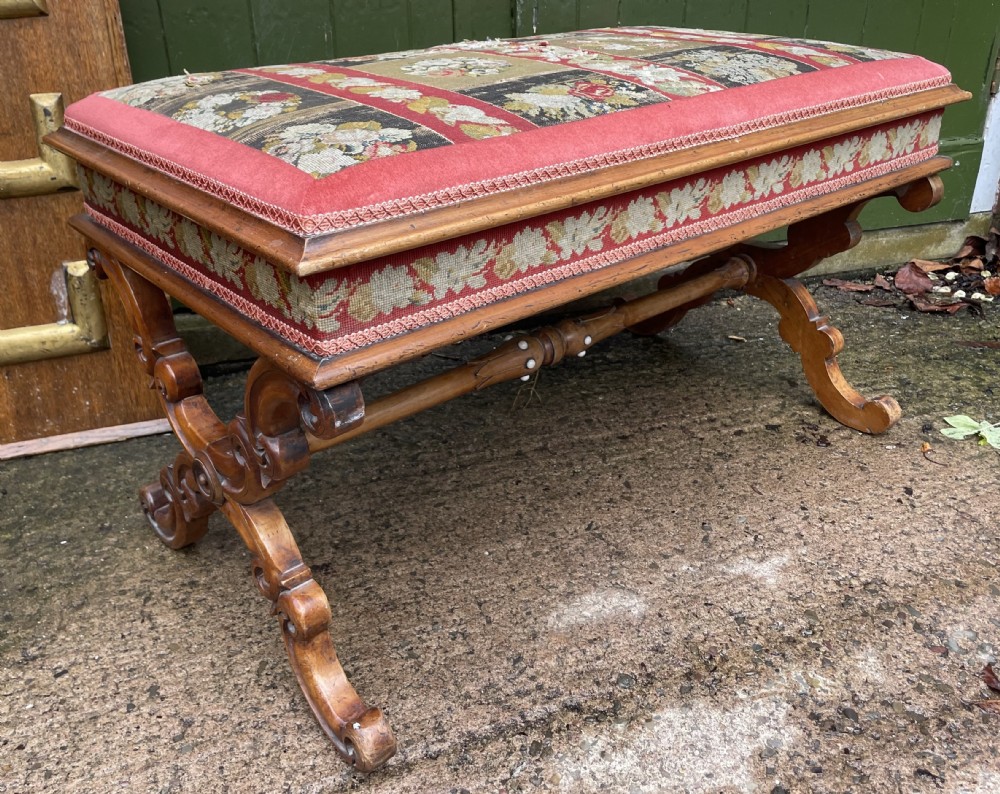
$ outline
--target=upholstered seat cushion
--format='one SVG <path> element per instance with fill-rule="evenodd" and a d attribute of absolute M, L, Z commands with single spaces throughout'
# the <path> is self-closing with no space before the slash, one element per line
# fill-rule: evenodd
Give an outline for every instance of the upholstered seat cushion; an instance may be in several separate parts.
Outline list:
<path fill-rule="evenodd" d="M 66 110 L 69 129 L 302 238 L 329 236 L 495 194 L 529 196 L 532 186 L 728 140 L 738 152 L 742 136 L 948 85 L 948 71 L 919 57 L 836 44 L 751 35 L 647 27 L 594 30 L 526 39 L 460 43 L 418 51 L 168 78 L 93 95 Z M 936 153 L 941 111 L 933 108 L 905 118 L 818 135 L 809 143 L 769 151 L 637 190 L 340 268 L 298 276 L 188 215 L 88 168 L 82 174 L 88 210 L 95 219 L 306 352 L 322 358 L 362 347 L 580 273 L 613 265 L 629 257 L 929 158 Z"/>
<path fill-rule="evenodd" d="M 421 51 L 169 78 L 106 92 L 73 105 L 67 115 L 67 126 L 229 200 L 292 231 L 311 235 L 564 175 L 674 150 L 949 83 L 947 71 L 920 58 L 864 48 L 761 36 L 656 28 L 619 28 L 507 41 L 468 42 Z"/>

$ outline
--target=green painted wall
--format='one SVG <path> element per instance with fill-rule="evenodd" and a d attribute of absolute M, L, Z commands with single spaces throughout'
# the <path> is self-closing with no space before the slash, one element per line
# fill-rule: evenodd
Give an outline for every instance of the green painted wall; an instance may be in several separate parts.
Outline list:
<path fill-rule="evenodd" d="M 529 35 L 619 24 L 656 24 L 736 30 L 825 39 L 917 53 L 949 66 L 956 83 L 973 93 L 975 99 L 947 111 L 942 150 L 957 161 L 946 177 L 946 198 L 940 207 L 919 217 L 920 222 L 966 217 L 983 148 L 982 133 L 1000 37 L 1000 0 L 120 0 L 134 80 L 141 81 L 173 74 L 318 59 L 422 47 L 464 39 Z M 877 202 L 864 216 L 865 225 L 885 226 L 915 222 L 908 214 L 880 206 L 889 202 Z"/>

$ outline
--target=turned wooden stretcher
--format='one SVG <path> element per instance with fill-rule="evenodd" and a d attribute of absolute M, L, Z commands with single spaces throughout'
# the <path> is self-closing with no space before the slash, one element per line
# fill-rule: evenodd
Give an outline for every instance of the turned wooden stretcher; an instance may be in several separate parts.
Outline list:
<path fill-rule="evenodd" d="M 579 355 L 618 331 L 658 333 L 721 289 L 741 289 L 772 304 L 781 315 L 780 334 L 800 355 L 806 376 L 823 406 L 838 420 L 863 432 L 882 433 L 900 416 L 892 398 L 865 399 L 845 382 L 835 360 L 843 342 L 794 276 L 859 241 L 858 213 L 868 200 L 889 195 L 914 212 L 936 204 L 947 159 L 936 154 L 942 109 L 966 97 L 943 68 L 914 56 L 805 40 L 660 28 L 618 28 L 506 41 L 467 42 L 420 51 L 170 78 L 94 95 L 68 108 L 65 127 L 47 140 L 78 161 L 87 210 L 71 222 L 90 241 L 90 263 L 117 288 L 134 326 L 136 350 L 184 449 L 142 493 L 143 508 L 159 537 L 173 549 L 197 542 L 217 509 L 233 523 L 252 553 L 253 580 L 274 606 L 293 670 L 322 727 L 345 758 L 369 771 L 393 755 L 396 743 L 381 710 L 365 705 L 345 678 L 329 634 L 330 607 L 271 497 L 318 452 L 449 399 L 508 380 L 528 380 L 537 369 Z M 666 268 L 658 289 L 647 296 L 513 338 L 491 353 L 366 405 L 360 388 L 364 376 L 439 348 Z M 176 297 L 260 354 L 246 385 L 244 411 L 226 425 L 207 406 L 196 364 L 177 335 L 165 293 Z M 763 248 L 746 241 L 787 225 L 787 245 Z"/>

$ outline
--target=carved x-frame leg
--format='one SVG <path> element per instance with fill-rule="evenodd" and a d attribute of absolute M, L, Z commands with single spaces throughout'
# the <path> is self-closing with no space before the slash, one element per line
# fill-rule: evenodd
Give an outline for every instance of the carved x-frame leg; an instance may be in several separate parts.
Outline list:
<path fill-rule="evenodd" d="M 744 257 L 754 264 L 754 275 L 741 289 L 771 304 L 780 314 L 779 333 L 800 357 L 805 375 L 819 402 L 838 421 L 859 431 L 876 434 L 884 432 L 899 419 L 902 410 L 892 397 L 882 396 L 869 400 L 850 386 L 843 375 L 836 358 L 843 348 L 843 336 L 820 312 L 814 300 L 804 285 L 793 277 L 832 255 L 849 249 L 861 240 L 861 229 L 857 219 L 861 211 L 874 196 L 789 225 L 787 243 L 773 246 L 744 243 L 697 261 L 679 273 L 669 272 L 659 282 L 661 289 L 710 271 L 734 256 Z M 930 176 L 901 186 L 890 193 L 906 210 L 918 212 L 935 205 L 943 195 L 940 177 Z M 711 299 L 710 294 L 630 327 L 634 332 L 645 335 L 658 333 L 678 323 L 687 312 Z"/>
<path fill-rule="evenodd" d="M 351 685 L 339 661 L 329 631 L 331 612 L 327 597 L 304 562 L 289 527 L 271 497 L 289 477 L 308 466 L 308 437 L 329 439 L 359 424 L 365 415 L 361 391 L 354 382 L 320 392 L 303 385 L 262 359 L 248 375 L 244 411 L 227 425 L 220 421 L 205 399 L 199 369 L 176 332 L 169 304 L 163 292 L 117 260 L 93 250 L 89 259 L 94 267 L 111 281 L 122 300 L 135 334 L 136 352 L 161 397 L 167 416 L 184 449 L 161 473 L 159 482 L 141 489 L 143 508 L 160 539 L 174 549 L 194 543 L 205 534 L 209 516 L 218 508 L 235 526 L 253 556 L 253 579 L 263 595 L 271 601 L 295 675 L 317 719 L 343 757 L 360 770 L 371 771 L 396 753 L 395 739 L 381 710 L 367 706 Z"/>

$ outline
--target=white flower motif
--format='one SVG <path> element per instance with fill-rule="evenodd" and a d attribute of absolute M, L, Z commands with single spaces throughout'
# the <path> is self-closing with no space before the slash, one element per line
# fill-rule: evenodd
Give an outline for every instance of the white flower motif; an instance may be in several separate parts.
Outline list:
<path fill-rule="evenodd" d="M 287 127 L 265 142 L 263 150 L 316 176 L 323 176 L 334 173 L 371 157 L 387 156 L 398 152 L 390 148 L 381 148 L 379 144 L 401 143 L 412 139 L 412 131 L 398 128 L 380 128 L 376 125 L 312 123 Z"/>
<path fill-rule="evenodd" d="M 169 77 L 103 92 L 103 96 L 134 107 L 141 106 L 156 101 L 175 98 L 184 95 L 193 87 L 189 82 L 190 76 L 198 79 L 199 86 L 217 80 L 221 75 L 217 73 L 208 73 L 191 76 L 185 75 Z"/>
<path fill-rule="evenodd" d="M 554 222 L 547 227 L 560 249 L 560 258 L 566 260 L 582 255 L 589 250 L 594 252 L 602 250 L 604 246 L 603 234 L 608 222 L 608 207 L 601 207 L 592 212 L 584 212 L 577 216 L 569 216 L 562 223 Z"/>
<path fill-rule="evenodd" d="M 929 120 L 924 126 L 920 135 L 919 142 L 922 147 L 926 147 L 936 143 L 939 139 L 942 120 L 942 115 L 936 115 Z"/>
<path fill-rule="evenodd" d="M 403 308 L 411 305 L 415 290 L 413 277 L 406 266 L 394 266 L 390 265 L 375 271 L 371 276 L 367 285 L 370 289 L 372 301 L 377 312 L 381 314 L 387 314 L 398 308 Z"/>
<path fill-rule="evenodd" d="M 210 236 L 208 256 L 204 264 L 215 273 L 241 289 L 243 285 L 240 273 L 244 264 L 241 249 L 234 243 L 212 232 Z"/>
<path fill-rule="evenodd" d="M 756 200 L 774 194 L 783 193 L 784 183 L 792 166 L 792 161 L 786 156 L 760 165 L 754 168 L 748 169 L 748 178 Z"/>
<path fill-rule="evenodd" d="M 141 211 L 138 203 L 137 196 L 129 190 L 123 189 L 116 194 L 116 204 L 120 217 L 124 218 L 134 227 L 138 229 L 142 229 L 144 225 Z"/>
<path fill-rule="evenodd" d="M 91 191 L 90 200 L 94 203 L 103 208 L 109 210 L 113 209 L 115 202 L 115 185 L 112 180 L 94 171 L 91 171 Z"/>
<path fill-rule="evenodd" d="M 252 295 L 258 300 L 263 301 L 271 306 L 280 306 L 281 291 L 272 266 L 260 256 L 255 256 L 247 270 L 247 284 Z"/>
<path fill-rule="evenodd" d="M 419 100 L 422 96 L 421 92 L 414 89 L 410 89 L 396 86 L 381 86 L 373 90 L 365 92 L 368 95 L 387 101 L 401 103 Z"/>
<path fill-rule="evenodd" d="M 303 65 L 288 65 L 284 66 L 261 67 L 260 71 L 288 76 L 303 78 L 319 75 L 326 74 L 324 70 L 319 68 Z"/>
<path fill-rule="evenodd" d="M 612 235 L 616 242 L 621 243 L 647 233 L 658 231 L 663 228 L 663 224 L 657 214 L 653 199 L 646 197 L 641 197 L 632 201 L 616 219 L 613 225 Z"/>
<path fill-rule="evenodd" d="M 549 249 L 549 241 L 543 230 L 537 228 L 527 227 L 517 232 L 509 245 L 505 247 L 503 254 L 510 262 L 513 272 L 525 272 L 545 264 L 550 264 L 555 260 L 554 252 Z"/>
<path fill-rule="evenodd" d="M 583 101 L 575 96 L 566 94 L 531 92 L 518 92 L 505 95 L 508 99 L 534 106 L 543 110 L 553 109 L 565 113 L 578 113 L 584 106 Z"/>
<path fill-rule="evenodd" d="M 164 243 L 171 248 L 175 247 L 172 232 L 174 221 L 171 211 L 160 205 L 150 201 L 145 201 L 146 223 L 145 229 L 148 234 Z"/>
<path fill-rule="evenodd" d="M 737 170 L 726 174 L 715 192 L 718 202 L 723 209 L 728 209 L 734 205 L 744 202 L 747 198 L 747 192 L 746 177 L 743 171 Z"/>
<path fill-rule="evenodd" d="M 824 148 L 823 152 L 826 158 L 828 172 L 831 177 L 836 176 L 841 173 L 851 173 L 855 167 L 855 162 L 861 147 L 861 140 L 857 135 L 845 140 Z"/>
<path fill-rule="evenodd" d="M 872 163 L 882 161 L 888 159 L 891 154 L 891 148 L 887 136 L 884 131 L 879 131 L 872 136 L 867 145 L 867 150 L 868 162 Z"/>
<path fill-rule="evenodd" d="M 721 90 L 721 86 L 714 85 L 698 80 L 694 77 L 673 67 L 650 64 L 641 66 L 633 65 L 618 65 L 608 70 L 629 80 L 638 81 L 645 85 L 676 95 L 687 96 Z"/>
<path fill-rule="evenodd" d="M 182 253 L 194 261 L 204 263 L 207 258 L 206 252 L 200 228 L 194 223 L 186 218 L 182 218 L 176 234 L 179 247 Z"/>
<path fill-rule="evenodd" d="M 701 218 L 702 204 L 710 189 L 709 183 L 703 178 L 694 183 L 690 183 L 670 191 L 657 194 L 656 199 L 665 218 L 667 227 L 685 222 L 690 219 L 695 220 Z"/>
<path fill-rule="evenodd" d="M 446 57 L 420 60 L 414 63 L 400 66 L 400 70 L 407 74 L 438 77 L 474 75 L 479 76 L 499 74 L 509 68 L 510 64 L 506 61 L 483 58 L 459 56 L 461 57 Z"/>
<path fill-rule="evenodd" d="M 260 98 L 276 92 L 241 92 L 214 94 L 186 104 L 172 117 L 177 121 L 205 130 L 220 133 L 224 133 L 276 116 L 298 105 L 300 98 L 295 95 L 287 95 L 283 98 L 273 101 L 262 101 Z"/>
<path fill-rule="evenodd" d="M 326 73 L 325 81 L 336 84 L 340 88 L 384 87 L 386 84 L 371 78 L 348 76 L 336 73 Z"/>
<path fill-rule="evenodd" d="M 826 175 L 822 155 L 819 150 L 811 149 L 804 153 L 799 163 L 795 169 L 798 185 L 804 185 L 823 180 Z"/>
<path fill-rule="evenodd" d="M 431 113 L 445 123 L 453 125 L 463 122 L 503 127 L 505 131 L 513 132 L 514 128 L 510 127 L 500 120 L 487 115 L 482 109 L 466 105 L 450 105 L 431 108 Z"/>
<path fill-rule="evenodd" d="M 799 73 L 799 66 L 795 62 L 755 52 L 742 51 L 737 53 L 716 51 L 710 49 L 684 52 L 683 59 L 694 66 L 697 70 L 714 77 L 724 79 L 732 83 L 747 85 L 793 75 Z"/>
<path fill-rule="evenodd" d="M 890 132 L 890 136 L 894 155 L 898 156 L 912 152 L 918 138 L 920 129 L 920 121 L 914 121 L 899 126 Z"/>
<path fill-rule="evenodd" d="M 495 243 L 479 240 L 470 247 L 460 246 L 453 252 L 442 252 L 433 259 L 419 260 L 414 266 L 420 276 L 431 288 L 433 299 L 440 300 L 453 292 L 457 294 L 467 287 L 480 288 L 485 285 L 485 279 L 482 274 L 496 253 Z"/>

